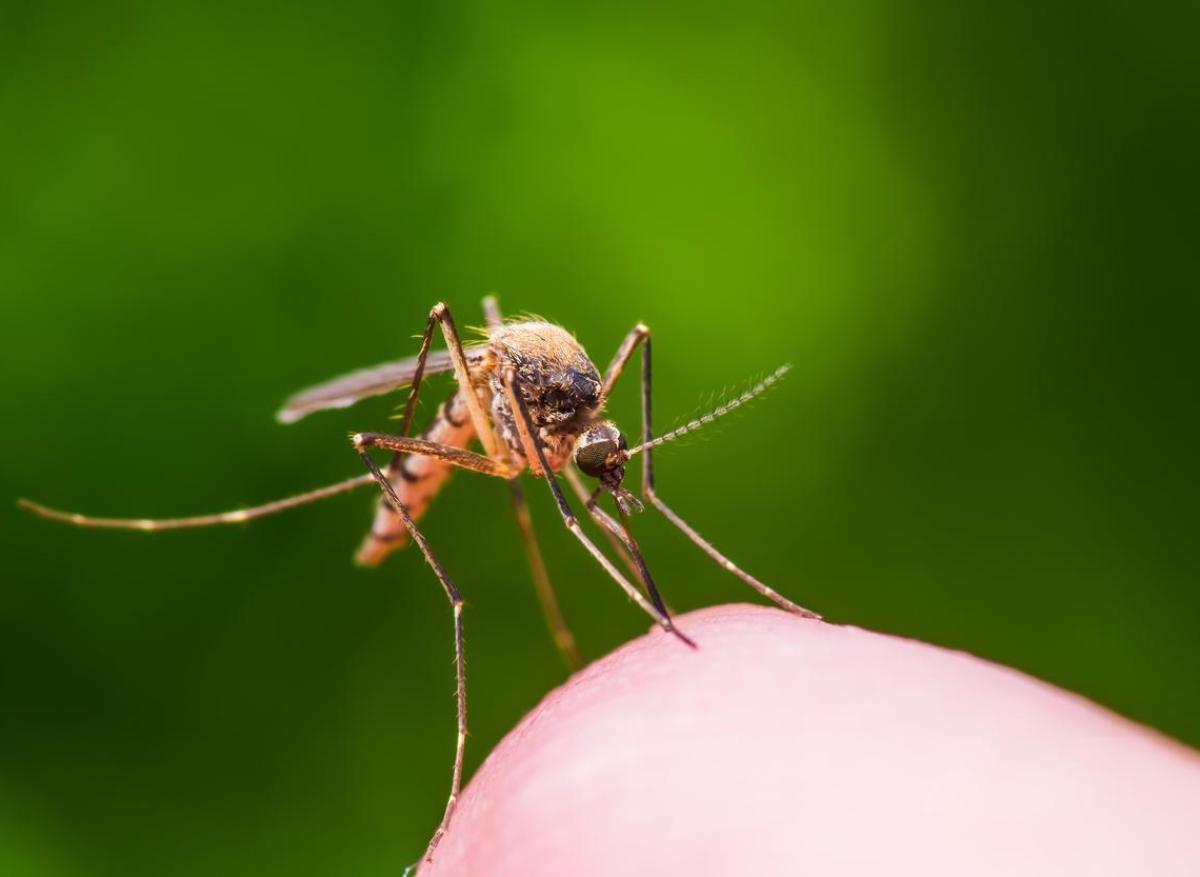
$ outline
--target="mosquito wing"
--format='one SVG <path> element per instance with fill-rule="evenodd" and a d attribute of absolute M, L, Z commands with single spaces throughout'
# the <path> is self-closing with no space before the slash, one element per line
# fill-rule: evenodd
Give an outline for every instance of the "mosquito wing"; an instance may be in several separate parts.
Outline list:
<path fill-rule="evenodd" d="M 289 398 L 277 414 L 277 419 L 283 424 L 291 424 L 316 411 L 349 407 L 364 398 L 388 393 L 410 384 L 415 374 L 418 358 L 415 356 L 354 371 L 302 391 Z M 430 350 L 426 359 L 424 374 L 429 375 L 451 372 L 454 368 L 448 350 Z"/>

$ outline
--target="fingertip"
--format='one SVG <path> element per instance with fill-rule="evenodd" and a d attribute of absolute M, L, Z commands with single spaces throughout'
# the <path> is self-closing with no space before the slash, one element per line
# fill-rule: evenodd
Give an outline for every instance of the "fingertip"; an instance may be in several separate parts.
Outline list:
<path fill-rule="evenodd" d="M 894 870 L 896 862 L 923 862 L 932 873 L 1109 873 L 1112 862 L 1159 862 L 1200 851 L 1180 813 L 1200 812 L 1200 762 L 1196 754 L 1069 693 L 969 655 L 850 627 L 831 625 L 770 608 L 738 605 L 713 607 L 678 618 L 700 648 L 685 649 L 662 629 L 653 631 L 596 662 L 546 697 L 491 754 L 469 785 L 436 860 L 422 874 L 536 875 L 683 874 L 860 874 Z"/>

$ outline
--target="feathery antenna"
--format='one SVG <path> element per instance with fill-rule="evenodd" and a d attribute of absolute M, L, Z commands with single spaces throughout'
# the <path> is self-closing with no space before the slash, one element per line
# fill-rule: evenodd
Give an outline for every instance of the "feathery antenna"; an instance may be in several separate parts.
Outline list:
<path fill-rule="evenodd" d="M 657 447 L 698 429 L 712 422 L 718 418 L 742 406 L 761 394 L 782 378 L 791 367 L 788 363 L 777 369 L 769 376 L 737 397 L 719 406 L 711 412 L 670 431 L 647 442 L 636 446 L 626 451 L 629 457 L 646 450 Z"/>

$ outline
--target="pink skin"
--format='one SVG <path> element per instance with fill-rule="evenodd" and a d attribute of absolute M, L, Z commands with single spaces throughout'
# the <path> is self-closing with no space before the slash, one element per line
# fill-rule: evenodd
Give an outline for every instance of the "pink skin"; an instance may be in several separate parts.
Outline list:
<path fill-rule="evenodd" d="M 696 652 L 656 630 L 596 662 L 550 695 L 495 749 L 470 783 L 434 860 L 420 875 L 611 877 L 618 875 L 955 875 L 1200 875 L 1200 754 L 1079 697 L 1014 671 L 958 652 L 853 628 L 799 619 L 774 609 L 737 605 L 712 608 L 680 617 L 679 626 L 700 644 Z"/>

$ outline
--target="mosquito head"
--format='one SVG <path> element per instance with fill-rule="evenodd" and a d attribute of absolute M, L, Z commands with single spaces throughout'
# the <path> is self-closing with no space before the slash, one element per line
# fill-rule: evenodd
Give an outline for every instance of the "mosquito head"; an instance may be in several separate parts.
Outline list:
<path fill-rule="evenodd" d="M 613 494 L 623 512 L 628 513 L 631 509 L 640 510 L 641 504 L 621 486 L 625 473 L 625 465 L 629 458 L 627 440 L 612 421 L 602 421 L 586 429 L 577 439 L 574 450 L 574 462 L 584 474 L 598 479 L 602 488 Z"/>
<path fill-rule="evenodd" d="M 574 450 L 574 457 L 577 465 L 584 474 L 599 479 L 606 488 L 619 486 L 624 476 L 624 464 L 628 458 L 626 451 L 628 447 L 627 440 L 612 421 L 602 421 L 585 430 L 577 439 Z"/>

